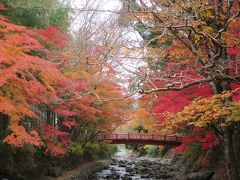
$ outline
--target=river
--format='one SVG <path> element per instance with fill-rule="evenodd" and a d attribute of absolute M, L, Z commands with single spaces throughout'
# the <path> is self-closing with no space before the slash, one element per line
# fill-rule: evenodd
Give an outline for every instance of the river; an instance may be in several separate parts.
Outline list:
<path fill-rule="evenodd" d="M 169 164 L 169 159 L 165 159 L 165 160 L 157 158 L 144 158 L 140 157 L 140 158 L 133 155 L 133 153 L 129 153 L 122 144 L 121 146 L 120 144 L 119 152 L 115 155 L 115 159 L 112 164 L 105 168 L 101 171 L 96 173 L 96 174 L 90 176 L 88 179 L 101 180 L 119 179 L 120 180 L 139 180 L 137 179 L 146 180 L 155 180 L 171 178 L 172 176 L 170 172 L 174 170 Z"/>

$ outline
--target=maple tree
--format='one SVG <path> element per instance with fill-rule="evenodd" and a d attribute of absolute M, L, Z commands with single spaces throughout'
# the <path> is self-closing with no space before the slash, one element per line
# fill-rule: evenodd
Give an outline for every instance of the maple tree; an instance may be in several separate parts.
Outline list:
<path fill-rule="evenodd" d="M 45 144 L 51 145 L 49 141 L 53 135 L 59 140 L 58 136 L 67 136 L 67 134 L 56 129 L 57 127 L 42 126 L 45 127 L 43 140 L 40 137 L 36 130 L 27 131 L 23 124 L 25 117 L 30 117 L 30 123 L 36 121 L 33 119 L 39 119 L 39 114 L 43 113 L 41 109 L 42 105 L 49 107 L 60 115 L 67 117 L 75 116 L 79 115 L 83 118 L 87 111 L 92 114 L 90 118 L 95 118 L 94 114 L 97 110 L 90 105 L 93 101 L 87 97 L 80 99 L 75 99 L 82 91 L 86 91 L 89 86 L 87 83 L 78 79 L 71 79 L 64 75 L 59 69 L 60 68 L 56 61 L 51 62 L 50 55 L 51 53 L 36 39 L 40 39 L 46 43 L 45 45 L 49 44 L 55 49 L 63 48 L 64 45 L 59 43 L 65 36 L 62 35 L 57 27 L 54 28 L 50 27 L 45 30 L 32 30 L 22 26 L 11 24 L 7 18 L 1 15 L 0 19 L 1 27 L 0 34 L 1 32 L 1 74 L 5 74 L 1 78 L 1 104 L 0 109 L 3 114 L 8 115 L 10 120 L 9 129 L 12 132 L 5 138 L 5 142 L 21 147 L 25 144 L 31 144 L 37 146 L 42 146 L 44 145 L 43 141 L 47 141 Z M 74 126 L 74 118 L 68 118 L 62 122 L 65 126 L 70 127 Z M 64 153 L 61 149 L 57 149 L 55 145 L 55 153 L 60 154 Z M 37 52 L 45 54 L 46 59 L 43 59 L 41 54 L 37 56 Z M 3 5 L 0 9 L 4 10 L 6 9 Z M 57 52 L 52 51 L 52 54 L 56 54 Z M 69 89 L 70 85 L 72 86 L 72 90 Z M 62 140 L 61 144 L 66 144 Z M 59 127 L 61 122 L 58 122 Z"/>
<path fill-rule="evenodd" d="M 143 43 L 147 49 L 143 55 L 150 68 L 140 78 L 146 82 L 142 87 L 141 93 L 145 94 L 154 93 L 160 96 L 153 110 L 160 123 L 167 123 L 168 118 L 167 114 L 172 113 L 172 120 L 173 124 L 167 124 L 172 127 L 179 119 L 173 119 L 179 115 L 174 116 L 178 111 L 185 110 L 184 106 L 189 105 L 194 98 L 199 97 L 210 97 L 214 94 L 220 94 L 225 91 L 230 91 L 236 89 L 239 83 L 239 66 L 238 62 L 239 52 L 239 35 L 238 31 L 239 15 L 239 1 L 195 1 L 194 3 L 190 1 L 162 1 L 154 0 L 147 2 L 139 0 L 126 3 L 127 10 L 131 19 L 130 23 L 139 33 L 142 37 L 144 41 Z M 230 170 L 229 179 L 239 179 L 238 165 L 236 161 L 238 150 L 234 151 L 234 139 L 236 139 L 234 132 L 239 131 L 237 127 L 238 122 L 227 124 L 223 129 L 226 152 L 226 157 Z M 218 112 L 211 109 L 209 105 L 205 107 L 210 109 L 208 112 L 219 118 Z M 215 118 L 202 119 L 207 124 L 214 124 Z M 183 128 L 184 124 L 180 119 L 178 127 Z M 224 102 L 223 107 L 228 107 L 227 101 Z M 236 99 L 235 97 L 228 97 L 227 100 Z M 227 122 L 227 120 L 224 116 L 222 122 Z M 167 91 L 167 93 L 158 93 L 161 91 Z M 195 113 L 191 113 L 194 118 Z"/>
<path fill-rule="evenodd" d="M 129 119 L 130 107 L 132 102 L 119 80 L 123 83 L 126 81 L 117 76 L 116 64 L 113 64 L 111 57 L 119 52 L 120 44 L 117 43 L 121 33 L 115 20 L 109 21 L 100 25 L 102 31 L 91 30 L 98 32 L 87 40 L 90 46 L 78 46 L 77 42 L 81 37 L 73 37 L 69 34 L 62 32 L 66 31 L 66 27 L 52 26 L 51 25 L 59 25 L 58 22 L 63 22 L 57 18 L 63 14 L 56 15 L 56 24 L 51 21 L 51 14 L 56 12 L 47 11 L 45 19 L 37 20 L 43 12 L 26 11 L 30 8 L 36 8 L 32 1 L 24 2 L 16 0 L 13 5 L 9 2 L 3 2 L 7 7 L 0 5 L 0 37 L 1 41 L 0 56 L 0 117 L 1 153 L 5 153 L 5 148 L 11 148 L 15 151 L 27 151 L 27 156 L 32 158 L 32 162 L 38 163 L 39 155 L 51 161 L 52 156 L 71 157 L 75 157 L 76 153 L 86 153 L 89 149 L 90 153 L 100 153 L 104 151 L 108 152 L 110 149 L 103 145 L 91 144 L 97 142 L 96 135 L 102 132 L 112 132 L 121 124 L 125 122 Z M 24 15 L 32 14 L 28 23 L 23 16 L 14 16 L 19 13 Z M 4 158 L 6 161 L 19 155 L 13 153 L 8 157 Z M 27 3 L 27 7 L 20 7 L 22 3 Z M 57 0 L 51 2 L 61 2 Z M 20 25 L 13 24 L 12 21 L 18 24 Z M 35 29 L 36 27 L 44 29 Z M 63 9 L 67 10 L 64 5 Z"/>
<path fill-rule="evenodd" d="M 3 44 L 1 50 L 1 74 L 5 74 L 1 78 L 1 112 L 7 115 L 11 118 L 10 129 L 13 133 L 11 137 L 6 139 L 7 142 L 17 145 L 21 145 L 22 141 L 32 144 L 39 145 L 39 142 L 34 140 L 19 124 L 23 116 L 36 117 L 35 113 L 31 109 L 30 104 L 45 103 L 49 97 L 53 101 L 57 101 L 57 97 L 55 96 L 51 86 L 54 82 L 58 80 L 58 76 L 59 74 L 55 65 L 36 57 L 30 55 L 29 53 L 34 50 L 43 48 L 35 39 L 31 37 L 31 31 L 29 31 L 24 27 L 11 24 L 8 21 L 5 17 L 1 16 L 1 28 L 2 42 Z M 48 72 L 44 67 L 50 67 L 48 68 L 57 74 L 54 80 L 47 80 L 46 76 Z"/>
<path fill-rule="evenodd" d="M 74 141 L 81 144 L 81 148 L 94 139 L 99 132 L 113 132 L 118 126 L 131 118 L 133 127 L 140 126 L 145 130 L 153 132 L 158 131 L 171 134 L 181 131 L 192 132 L 185 134 L 182 145 L 175 149 L 178 153 L 187 149 L 193 142 L 199 146 L 205 151 L 215 146 L 224 140 L 226 152 L 227 165 L 230 169 L 229 179 L 240 179 L 239 164 L 236 159 L 240 149 L 237 149 L 237 135 L 239 131 L 239 102 L 240 94 L 238 90 L 240 78 L 239 73 L 239 56 L 240 52 L 239 29 L 240 5 L 238 1 L 195 1 L 163 1 L 159 0 L 141 1 L 125 1 L 123 8 L 124 16 L 122 24 L 127 23 L 138 32 L 142 39 L 133 53 L 131 47 L 125 47 L 127 40 L 121 38 L 124 34 L 115 16 L 111 16 L 105 21 L 99 23 L 95 18 L 97 11 L 88 12 L 78 31 L 72 37 L 64 33 L 67 27 L 53 26 L 60 24 L 48 21 L 37 24 L 30 22 L 31 27 L 44 27 L 44 29 L 31 29 L 24 26 L 12 24 L 5 16 L 0 15 L 0 37 L 1 41 L 0 56 L 0 113 L 8 117 L 10 131 L 5 138 L 4 142 L 20 147 L 29 144 L 39 147 L 44 146 L 46 155 L 62 155 L 68 152 L 69 145 Z M 141 98 L 137 109 L 131 114 L 131 107 L 133 100 L 129 97 L 135 94 L 122 88 L 134 78 L 124 79 L 120 67 L 130 72 L 124 65 L 125 61 L 117 58 L 119 54 L 127 56 L 141 54 L 145 62 L 143 66 L 132 74 L 139 76 L 138 82 L 132 82 L 143 95 L 152 94 Z M 7 3 L 10 9 L 9 14 L 5 6 L 0 5 L 0 11 L 14 17 L 15 22 L 25 23 L 15 13 L 27 13 L 26 9 L 13 7 Z M 15 4 L 20 6 L 21 1 L 15 0 Z M 38 15 L 43 12 L 29 12 Z M 47 16 L 51 16 L 52 12 L 48 11 Z M 67 14 L 67 7 L 63 14 Z"/>
<path fill-rule="evenodd" d="M 128 128 L 139 131 L 145 131 L 143 132 L 153 133 L 157 132 L 155 127 L 156 125 L 156 117 L 155 119 L 152 115 L 151 108 L 149 108 L 149 102 L 151 99 L 151 97 L 145 96 L 141 97 L 134 106 L 135 106 L 133 109 L 133 113 L 131 113 L 130 118 L 131 119 L 128 124 Z"/>
<path fill-rule="evenodd" d="M 120 124 L 124 123 L 128 119 L 128 115 L 130 112 L 129 108 L 131 104 L 132 100 L 125 95 L 128 91 L 121 85 L 127 81 L 118 75 L 118 66 L 117 68 L 113 57 L 121 51 L 122 43 L 121 37 L 123 33 L 122 30 L 118 26 L 118 22 L 114 14 L 103 19 L 99 20 L 98 15 L 99 6 L 97 1 L 86 1 L 84 7 L 87 9 L 95 9 L 91 11 L 81 14 L 83 17 L 79 25 L 79 29 L 74 33 L 75 37 L 72 44 L 72 51 L 75 52 L 74 64 L 69 68 L 64 69 L 67 76 L 79 78 L 88 82 L 92 87 L 88 93 L 95 98 L 96 108 L 100 111 L 96 119 L 96 128 L 100 131 L 113 131 Z"/>
<path fill-rule="evenodd" d="M 130 103 L 127 99 L 122 98 L 123 94 L 121 86 L 114 82 L 115 72 L 112 67 L 108 62 L 98 64 L 99 59 L 105 52 L 97 53 L 95 57 L 92 53 L 85 53 L 86 49 L 82 52 L 77 52 L 74 48 L 70 52 L 71 46 L 68 42 L 69 36 L 61 32 L 61 28 L 49 26 L 44 29 L 36 30 L 32 30 L 22 26 L 11 24 L 7 18 L 1 15 L 1 22 L 2 26 L 1 30 L 3 38 L 6 44 L 1 48 L 5 48 L 2 53 L 2 57 L 6 58 L 6 61 L 2 62 L 2 72 L 7 76 L 1 77 L 2 89 L 2 113 L 9 116 L 10 120 L 10 124 L 9 128 L 13 133 L 4 140 L 7 142 L 19 146 L 28 143 L 38 146 L 47 144 L 54 154 L 63 154 L 64 150 L 60 148 L 66 143 L 51 141 L 53 134 L 57 140 L 63 135 L 71 139 L 71 137 L 60 130 L 65 129 L 66 133 L 70 132 L 73 128 L 81 127 L 81 123 L 84 121 L 94 120 L 95 128 L 100 130 L 111 131 L 126 120 L 127 115 L 123 116 L 123 112 L 126 113 Z M 26 121 L 24 117 L 30 117 L 30 123 L 40 120 L 49 124 L 40 128 L 41 138 L 37 136 L 36 130 L 29 134 L 22 125 Z M 92 62 L 96 60 L 95 67 L 87 70 L 91 65 L 87 62 L 81 62 L 81 55 L 92 60 Z M 47 119 L 40 119 L 46 117 L 41 117 L 43 113 L 47 113 Z M 9 61 L 12 63 L 4 65 Z M 96 45 L 96 49 L 101 47 Z M 13 53 L 16 47 L 16 53 Z M 7 107 L 3 104 L 9 104 Z M 119 97 L 122 101 L 117 100 Z M 57 116 L 59 117 L 56 121 Z"/>
<path fill-rule="evenodd" d="M 217 127 L 218 133 L 216 133 L 220 135 L 224 134 L 224 127 L 229 126 L 238 122 L 240 117 L 238 116 L 239 110 L 239 101 L 234 101 L 226 102 L 226 99 L 230 97 L 232 93 L 226 93 L 222 94 L 217 94 L 210 98 L 197 98 L 191 102 L 191 104 L 187 106 L 181 111 L 175 114 L 168 115 L 166 118 L 167 120 L 160 124 L 166 128 L 173 129 L 177 128 L 178 129 L 183 128 L 187 126 L 206 127 Z"/>
<path fill-rule="evenodd" d="M 187 150 L 188 146 L 192 144 L 193 143 L 195 143 L 201 146 L 202 150 L 206 151 L 207 150 L 219 144 L 219 139 L 218 139 L 213 131 L 208 131 L 207 133 L 204 129 L 198 128 L 195 127 L 192 131 L 193 132 L 189 133 L 184 137 L 181 145 L 175 148 L 175 151 L 178 153 L 180 153 L 186 150 Z"/>

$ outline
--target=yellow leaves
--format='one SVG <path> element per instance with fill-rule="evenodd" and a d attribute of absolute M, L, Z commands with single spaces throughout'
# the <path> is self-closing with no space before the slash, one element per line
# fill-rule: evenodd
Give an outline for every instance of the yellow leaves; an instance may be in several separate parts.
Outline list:
<path fill-rule="evenodd" d="M 206 11 L 202 11 L 200 14 L 202 18 L 207 18 L 212 17 L 212 12 L 209 10 L 204 10 Z"/>
<path fill-rule="evenodd" d="M 188 64 L 189 64 L 195 60 L 195 59 L 191 52 L 186 47 L 185 48 L 183 44 L 177 42 L 175 43 L 171 46 L 171 48 L 169 52 L 169 56 L 173 62 L 178 62 L 183 65 Z"/>
<path fill-rule="evenodd" d="M 175 131 L 173 130 L 184 128 L 187 126 L 205 127 L 211 124 L 217 124 L 221 126 L 225 126 L 231 124 L 235 122 L 240 121 L 240 103 L 239 101 L 235 102 L 230 102 L 227 100 L 231 95 L 231 93 L 227 92 L 225 92 L 225 93 L 217 95 L 212 96 L 214 97 L 208 98 L 199 98 L 194 100 L 190 105 L 185 107 L 184 110 L 180 112 L 175 115 L 168 115 L 168 116 L 164 122 L 159 126 L 162 128 L 166 128 L 164 129 Z"/>
<path fill-rule="evenodd" d="M 208 34 L 212 35 L 214 33 L 214 29 L 212 27 L 204 25 L 204 26 L 201 27 L 202 31 L 206 34 Z"/>
<path fill-rule="evenodd" d="M 167 52 L 164 50 L 160 50 L 157 48 L 148 47 L 148 50 L 147 54 L 148 52 L 147 57 L 150 58 L 160 58 L 160 59 L 166 56 Z"/>
<path fill-rule="evenodd" d="M 231 104 L 232 106 L 228 108 L 228 113 L 229 111 L 227 118 L 226 116 L 226 120 L 224 124 L 225 125 L 226 125 L 230 123 L 239 122 L 240 120 L 240 101 L 235 101 L 237 102 L 232 102 Z"/>
<path fill-rule="evenodd" d="M 198 35 L 195 35 L 195 43 L 199 43 L 202 39 L 202 36 Z"/>
<path fill-rule="evenodd" d="M 158 42 L 158 43 L 162 44 L 160 43 L 168 43 L 172 41 L 173 39 L 174 41 L 175 36 L 171 34 L 169 34 L 165 32 L 161 32 L 161 30 L 158 30 L 158 28 L 153 28 L 155 29 L 151 31 L 154 32 L 155 32 L 155 31 L 159 33 L 160 32 L 162 33 L 159 35 L 158 35 L 155 37 Z"/>
<path fill-rule="evenodd" d="M 150 132 L 154 132 L 155 130 L 155 125 L 156 125 L 152 115 L 144 108 L 142 107 L 138 109 L 133 113 L 131 115 L 131 121 L 129 123 L 129 128 L 135 128 L 141 126 L 145 129 L 149 131 Z"/>

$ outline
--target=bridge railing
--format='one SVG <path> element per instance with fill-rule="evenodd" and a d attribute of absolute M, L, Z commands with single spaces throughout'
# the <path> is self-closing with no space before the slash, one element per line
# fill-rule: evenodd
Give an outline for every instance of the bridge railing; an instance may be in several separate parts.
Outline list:
<path fill-rule="evenodd" d="M 138 140 L 136 139 L 145 140 L 153 140 L 166 141 L 170 141 L 181 142 L 182 141 L 182 137 L 177 136 L 173 135 L 158 135 L 154 134 L 138 133 L 129 133 L 127 134 L 100 134 L 96 137 L 99 139 L 112 140 L 123 139 L 127 139 Z"/>

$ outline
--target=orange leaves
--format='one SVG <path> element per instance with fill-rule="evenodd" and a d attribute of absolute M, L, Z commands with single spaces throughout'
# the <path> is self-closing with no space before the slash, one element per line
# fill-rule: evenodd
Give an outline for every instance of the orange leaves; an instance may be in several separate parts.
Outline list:
<path fill-rule="evenodd" d="M 66 153 L 65 147 L 70 143 L 70 134 L 61 131 L 56 128 L 59 127 L 69 131 L 73 128 L 78 128 L 78 121 L 96 120 L 94 123 L 97 127 L 106 130 L 112 130 L 126 119 L 126 113 L 128 112 L 129 102 L 127 99 L 120 101 L 115 101 L 111 99 L 117 97 L 118 99 L 123 97 L 123 92 L 121 87 L 118 83 L 118 79 L 113 78 L 115 74 L 114 69 L 105 59 L 98 66 L 98 60 L 101 59 L 106 52 L 100 48 L 85 49 L 86 57 L 91 57 L 91 64 L 93 60 L 96 65 L 92 66 L 79 60 L 82 56 L 74 52 L 68 52 L 64 49 L 67 45 L 69 37 L 61 32 L 61 27 L 49 27 L 43 30 L 31 30 L 26 27 L 12 24 L 5 17 L 0 15 L 0 112 L 8 116 L 10 120 L 9 129 L 11 133 L 4 142 L 20 147 L 27 143 L 36 146 L 47 145 L 46 153 L 50 152 L 55 155 L 61 155 Z M 42 124 L 44 124 L 41 129 L 42 130 L 29 132 L 24 128 L 26 118 L 29 123 L 37 122 L 39 116 Z M 54 112 L 61 116 L 61 121 L 56 121 Z M 57 127 L 48 125 L 46 122 L 54 121 L 53 125 L 57 124 Z M 45 107 L 47 107 L 47 113 L 45 114 Z M 1 5 L 0 10 L 5 9 Z M 106 99 L 110 99 L 110 101 L 103 101 Z M 40 138 L 37 133 L 41 134 Z"/>
<path fill-rule="evenodd" d="M 60 156 L 66 154 L 66 149 L 60 146 L 61 147 L 57 146 L 55 145 L 57 144 L 49 143 L 48 142 L 47 147 L 48 147 L 46 151 L 45 152 L 44 151 L 45 155 L 49 156 L 48 155 L 56 156 Z"/>
<path fill-rule="evenodd" d="M 21 147 L 25 144 L 30 144 L 36 146 L 42 146 L 43 144 L 41 140 L 36 131 L 32 131 L 29 133 L 27 133 L 24 127 L 14 124 L 10 126 L 9 129 L 12 130 L 12 133 L 5 138 L 4 142 L 5 142 L 12 145 L 19 147 Z"/>
<path fill-rule="evenodd" d="M 1 82 L 0 91 L 0 113 L 2 113 L 9 116 L 10 120 L 10 124 L 9 128 L 12 132 L 5 140 L 5 142 L 15 145 L 19 147 L 26 143 L 38 146 L 43 145 L 36 131 L 28 133 L 20 123 L 25 117 L 37 118 L 36 114 L 32 110 L 32 105 L 47 104 L 52 104 L 59 100 L 54 89 L 58 82 L 64 78 L 61 74 L 56 65 L 41 58 L 32 55 L 32 52 L 43 48 L 39 42 L 33 37 L 34 33 L 30 30 L 23 26 L 19 26 L 9 23 L 6 17 L 0 16 L 0 32 L 1 36 L 0 57 L 0 84 Z"/>
<path fill-rule="evenodd" d="M 131 121 L 129 122 L 130 124 L 130 128 L 135 128 L 140 126 L 144 128 L 146 130 L 148 130 L 148 132 L 154 132 L 155 130 L 155 125 L 156 125 L 152 115 L 148 112 L 146 108 L 141 107 L 138 109 L 133 113 L 132 113 L 130 117 L 131 117 Z"/>
<path fill-rule="evenodd" d="M 43 48 L 41 44 L 35 39 L 29 36 L 29 34 L 23 33 L 10 33 L 12 34 L 7 34 L 4 36 L 5 44 L 3 45 L 7 46 L 4 48 L 7 50 L 12 50 L 9 52 L 5 52 L 12 55 L 17 55 L 16 53 L 20 52 L 25 53 L 25 52 L 29 52 L 32 50 L 36 50 L 41 49 Z M 19 54 L 22 55 L 24 54 Z"/>
<path fill-rule="evenodd" d="M 6 114 L 6 115 L 10 115 L 14 116 L 11 118 L 15 119 L 19 119 L 21 116 L 19 117 L 18 118 L 19 114 L 17 110 L 13 104 L 5 97 L 4 98 L 1 94 L 0 96 L 0 112 Z"/>

